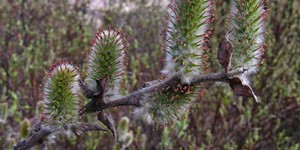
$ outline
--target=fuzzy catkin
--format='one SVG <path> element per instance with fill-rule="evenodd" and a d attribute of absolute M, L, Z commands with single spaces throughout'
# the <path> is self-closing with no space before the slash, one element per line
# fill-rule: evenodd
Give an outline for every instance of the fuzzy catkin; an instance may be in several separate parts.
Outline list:
<path fill-rule="evenodd" d="M 79 82 L 78 83 L 79 78 L 79 74 L 75 67 L 65 61 L 64 61 L 52 66 L 51 70 L 49 71 L 47 80 L 44 87 L 44 103 L 45 107 L 44 112 L 46 117 L 45 121 L 51 123 L 58 124 L 62 125 L 75 122 L 79 115 L 79 109 L 80 101 L 78 95 L 80 91 Z"/>

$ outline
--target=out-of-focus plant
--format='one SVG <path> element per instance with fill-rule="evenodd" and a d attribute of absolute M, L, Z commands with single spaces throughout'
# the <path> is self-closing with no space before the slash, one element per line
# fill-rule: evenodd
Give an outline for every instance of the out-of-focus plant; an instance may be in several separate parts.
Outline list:
<path fill-rule="evenodd" d="M 26 118 L 21 122 L 21 125 L 20 134 L 22 138 L 26 138 L 29 134 L 30 131 L 29 130 L 31 126 L 31 125 L 30 121 Z"/>
<path fill-rule="evenodd" d="M 132 144 L 134 138 L 133 133 L 133 131 L 129 131 L 129 125 L 130 121 L 129 118 L 125 117 L 122 117 L 119 124 L 118 131 L 118 143 L 115 148 L 117 150 L 123 149 L 122 150 L 128 147 Z"/>
<path fill-rule="evenodd" d="M 170 126 L 165 126 L 163 130 L 161 139 L 160 146 L 163 149 L 171 149 L 174 147 L 176 147 L 176 142 L 172 142 L 177 139 L 184 140 L 188 140 L 191 142 L 193 142 L 190 135 L 186 133 L 186 131 L 188 127 L 188 117 L 187 119 L 188 114 L 186 113 L 185 113 L 182 120 L 175 121 L 173 125 L 169 127 Z M 188 145 L 190 146 L 183 146 L 183 148 L 188 149 L 194 149 L 193 144 Z"/>

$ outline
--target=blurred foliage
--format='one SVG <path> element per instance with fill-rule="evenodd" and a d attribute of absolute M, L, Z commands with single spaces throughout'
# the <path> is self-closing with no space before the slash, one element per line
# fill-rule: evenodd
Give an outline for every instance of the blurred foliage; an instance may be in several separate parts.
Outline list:
<path fill-rule="evenodd" d="M 133 132 L 128 130 L 130 123 L 129 119 L 126 117 L 122 117 L 120 120 L 118 130 L 118 142 L 115 147 L 116 150 L 119 150 L 124 149 L 128 147 L 132 144 L 133 138 L 134 137 Z"/>
<path fill-rule="evenodd" d="M 296 0 L 270 0 L 266 2 L 269 10 L 267 28 L 268 32 L 266 42 L 269 46 L 265 52 L 265 60 L 258 73 L 253 80 L 255 93 L 260 96 L 260 102 L 256 103 L 253 99 L 249 99 L 233 96 L 228 85 L 205 84 L 207 88 L 202 90 L 200 95 L 206 94 L 195 102 L 190 114 L 184 119 L 179 121 L 168 127 L 148 125 L 132 117 L 130 109 L 122 107 L 113 110 L 116 123 L 123 116 L 129 116 L 130 122 L 129 130 L 133 131 L 133 141 L 127 149 L 209 149 L 213 148 L 234 149 L 299 149 L 300 145 L 300 59 L 300 2 Z M 40 86 L 44 80 L 45 71 L 52 64 L 64 58 L 69 58 L 75 65 L 82 66 L 89 47 L 89 39 L 92 38 L 96 20 L 88 18 L 92 10 L 86 9 L 89 5 L 89 1 L 77 1 L 72 5 L 64 1 L 5 0 L 0 2 L 0 114 L 0 149 L 8 149 L 21 137 L 20 132 L 25 136 L 24 123 L 29 119 L 28 126 L 32 125 L 37 119 L 37 107 L 41 90 Z M 115 26 L 125 33 L 128 41 L 128 75 L 126 80 L 127 93 L 141 87 L 145 82 L 158 78 L 162 65 L 160 60 L 163 55 L 160 49 L 162 25 L 165 14 L 165 4 L 158 0 L 123 0 L 121 4 L 119 0 L 110 0 L 104 5 L 104 9 L 96 10 L 101 16 L 91 15 L 101 19 L 102 29 L 110 25 Z M 48 149 L 112 149 L 114 144 L 114 138 L 109 133 L 91 132 L 78 137 L 58 134 L 48 140 Z M 214 29 L 210 42 L 210 70 L 213 72 L 221 70 L 216 60 L 217 47 L 221 36 L 225 34 L 226 25 L 229 9 L 229 0 L 216 0 L 216 5 Z M 92 115 L 84 118 L 85 121 L 92 121 L 96 118 Z M 79 68 L 84 76 L 84 67 Z M 126 9 L 132 5 L 136 6 L 132 9 Z"/>

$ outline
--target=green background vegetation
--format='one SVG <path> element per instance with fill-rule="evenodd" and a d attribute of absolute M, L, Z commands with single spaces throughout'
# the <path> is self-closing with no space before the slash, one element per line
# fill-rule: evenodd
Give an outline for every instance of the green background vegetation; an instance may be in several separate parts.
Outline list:
<path fill-rule="evenodd" d="M 162 67 L 163 54 L 160 48 L 162 41 L 161 33 L 166 9 L 158 0 L 153 0 L 153 4 L 144 0 L 126 0 L 116 4 L 116 0 L 110 0 L 108 6 L 114 6 L 97 11 L 88 9 L 89 1 L 77 1 L 73 6 L 64 1 L 57 0 L 47 1 L 23 0 L 1 0 L 0 5 L 0 120 L 0 149 L 10 148 L 16 141 L 27 136 L 31 128 L 38 117 L 42 90 L 41 86 L 45 80 L 45 72 L 54 63 L 66 58 L 78 66 L 82 76 L 86 75 L 86 66 L 82 65 L 89 49 L 89 41 L 94 35 L 96 18 L 101 19 L 103 30 L 109 25 L 119 28 L 126 36 L 128 43 L 128 64 L 126 81 L 124 94 L 133 91 L 143 86 L 144 82 L 158 78 Z M 266 40 L 268 46 L 265 52 L 265 59 L 258 73 L 253 79 L 253 86 L 254 90 L 260 98 L 260 102 L 256 104 L 255 100 L 233 96 L 228 85 L 203 84 L 199 99 L 195 103 L 191 111 L 185 118 L 171 125 L 161 126 L 148 125 L 139 120 L 132 117 L 132 108 L 124 107 L 113 109 L 114 118 L 118 124 L 122 116 L 129 116 L 129 130 L 133 132 L 133 140 L 127 149 L 150 149 L 154 148 L 169 149 L 221 148 L 228 149 L 300 149 L 300 143 L 300 6 L 300 2 L 296 0 L 267 0 L 268 13 L 267 28 L 268 32 Z M 113 149 L 114 138 L 107 132 L 91 132 L 78 137 L 62 135 L 57 135 L 46 142 L 50 149 Z M 216 60 L 217 47 L 221 36 L 225 34 L 227 15 L 229 11 L 229 0 L 216 0 L 215 22 L 213 24 L 213 33 L 209 43 L 210 49 L 210 70 L 214 72 L 221 70 Z M 135 4 L 136 8 L 130 11 L 119 11 L 129 3 Z M 83 121 L 95 121 L 96 117 L 92 114 L 83 118 Z M 90 15 L 94 12 L 97 12 L 92 19 L 85 16 Z"/>

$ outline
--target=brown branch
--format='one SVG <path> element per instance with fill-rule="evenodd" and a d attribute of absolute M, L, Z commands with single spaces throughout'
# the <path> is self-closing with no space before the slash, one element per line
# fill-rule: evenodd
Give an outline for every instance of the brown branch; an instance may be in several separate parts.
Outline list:
<path fill-rule="evenodd" d="M 16 145 L 14 145 L 13 149 L 16 150 L 25 150 L 31 148 L 36 145 L 42 145 L 45 138 L 52 133 L 56 132 L 59 129 L 56 127 L 50 126 L 46 126 L 39 123 L 37 123 L 32 131 L 32 132 L 29 138 L 28 139 L 19 141 Z"/>
<path fill-rule="evenodd" d="M 174 76 L 158 81 L 152 81 L 153 84 L 141 89 L 134 92 L 126 96 L 116 99 L 108 101 L 100 100 L 98 99 L 104 97 L 100 95 L 93 95 L 92 99 L 83 109 L 85 113 L 89 113 L 102 111 L 106 109 L 121 106 L 134 106 L 138 107 L 143 105 L 142 101 L 144 96 L 151 93 L 157 92 L 166 88 L 175 86 L 180 83 L 180 74 L 175 74 Z M 19 141 L 14 147 L 14 150 L 23 150 L 28 149 L 36 145 L 43 145 L 43 141 L 51 134 L 62 129 L 54 126 L 49 126 L 38 123 L 34 128 L 29 138 L 28 139 Z M 191 85 L 198 84 L 202 82 L 226 82 L 230 78 L 237 75 L 241 74 L 247 70 L 240 69 L 232 71 L 226 73 L 226 72 L 213 73 L 205 75 L 201 75 L 196 78 L 192 80 Z M 105 130 L 94 124 L 77 124 L 75 125 L 71 125 L 66 128 L 68 128 L 77 135 L 93 130 Z"/>
<path fill-rule="evenodd" d="M 61 130 L 65 130 L 65 129 L 54 126 L 44 125 L 40 123 L 37 123 L 31 133 L 31 134 L 28 139 L 24 140 L 20 140 L 13 148 L 15 150 L 24 150 L 29 149 L 36 145 L 40 145 L 42 147 L 44 143 L 43 143 L 46 138 L 51 134 Z M 80 124 L 72 124 L 68 126 L 69 129 L 78 136 L 86 132 L 95 130 L 108 131 L 104 129 L 103 129 L 96 124 L 93 124 L 84 123 Z"/>
<path fill-rule="evenodd" d="M 143 105 L 142 101 L 144 96 L 147 94 L 153 93 L 159 91 L 168 87 L 172 87 L 180 83 L 180 74 L 175 74 L 174 76 L 164 79 L 166 80 L 157 81 L 157 83 L 141 89 L 134 92 L 126 96 L 105 102 L 98 105 L 96 103 L 97 100 L 93 100 L 86 105 L 83 109 L 85 113 L 91 113 L 101 111 L 105 109 L 122 106 L 134 106 L 138 107 Z M 201 75 L 196 78 L 192 80 L 191 85 L 200 84 L 198 83 L 205 82 L 225 82 L 231 77 L 241 74 L 247 70 L 244 69 L 239 69 L 231 71 L 230 70 L 227 74 L 226 72 L 213 73 L 205 75 Z"/>

